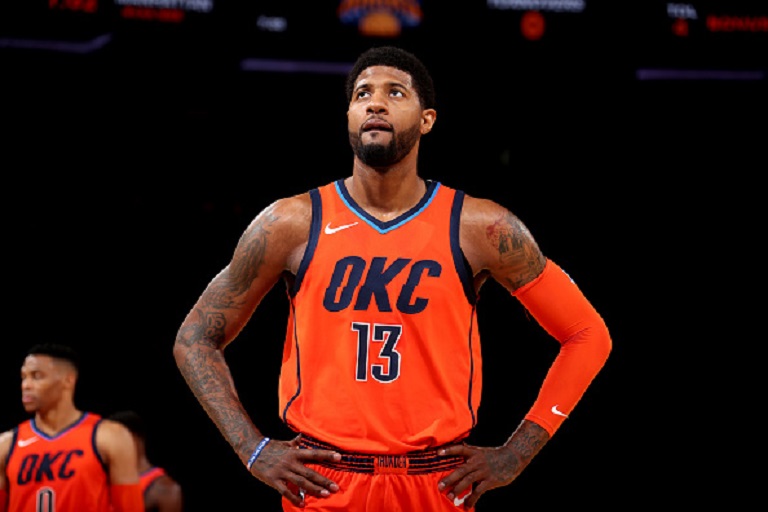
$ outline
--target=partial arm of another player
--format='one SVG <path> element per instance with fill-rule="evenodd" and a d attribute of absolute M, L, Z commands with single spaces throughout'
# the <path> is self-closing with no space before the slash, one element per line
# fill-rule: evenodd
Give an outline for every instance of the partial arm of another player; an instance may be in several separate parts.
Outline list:
<path fill-rule="evenodd" d="M 8 489 L 6 473 L 6 461 L 10 450 L 13 433 L 12 431 L 7 431 L 0 434 L 0 512 L 7 512 L 8 502 Z"/>
<path fill-rule="evenodd" d="M 207 286 L 181 325 L 173 349 L 175 359 L 182 374 L 195 396 L 244 464 L 265 437 L 252 421 L 240 401 L 223 351 L 243 329 L 266 294 L 277 282 L 284 271 L 295 272 L 307 241 L 311 219 L 311 201 L 306 194 L 277 201 L 258 214 L 241 236 L 230 262 Z M 329 460 L 341 456 L 325 450 L 298 450 L 295 440 L 286 442 L 274 440 L 266 444 L 250 470 L 252 474 L 275 489 L 297 506 L 303 499 L 289 489 L 288 484 L 292 483 L 313 495 L 324 496 L 339 489 L 336 484 L 304 466 L 306 462 Z"/>
<path fill-rule="evenodd" d="M 443 481 L 442 489 L 448 491 L 449 499 L 474 485 L 473 493 L 465 502 L 466 507 L 474 506 L 484 492 L 511 483 L 527 466 L 566 419 L 607 360 L 612 344 L 605 322 L 578 287 L 562 269 L 543 255 L 527 227 L 513 213 L 491 201 L 466 198 L 462 220 L 462 247 L 476 273 L 490 275 L 518 299 L 544 329 L 560 343 L 560 349 L 543 382 L 536 400 L 518 427 L 503 446 L 492 448 L 457 446 L 448 449 L 447 454 L 466 456 L 466 463 Z"/>
<path fill-rule="evenodd" d="M 121 424 L 110 420 L 103 420 L 99 425 L 96 435 L 96 445 L 108 469 L 111 500 L 114 512 L 144 512 L 143 499 L 140 486 L 135 443 L 131 432 Z"/>
<path fill-rule="evenodd" d="M 181 485 L 176 481 L 166 474 L 157 478 L 147 490 L 145 498 L 145 508 L 160 512 L 183 512 L 183 495 Z"/>

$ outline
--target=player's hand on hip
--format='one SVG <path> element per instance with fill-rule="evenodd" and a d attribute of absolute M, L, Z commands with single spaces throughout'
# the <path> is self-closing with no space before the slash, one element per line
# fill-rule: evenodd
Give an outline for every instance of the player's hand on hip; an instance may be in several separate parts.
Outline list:
<path fill-rule="evenodd" d="M 506 446 L 494 447 L 479 447 L 462 444 L 448 447 L 440 452 L 440 455 L 464 457 L 465 462 L 442 480 L 438 485 L 439 490 L 446 493 L 448 499 L 452 500 L 457 496 L 461 496 L 470 488 L 471 492 L 464 501 L 464 508 L 469 509 L 475 506 L 482 495 L 489 490 L 510 484 L 522 471 L 524 466 L 519 463 L 519 459 L 510 447 Z"/>
<path fill-rule="evenodd" d="M 329 450 L 313 449 L 298 449 L 298 438 L 291 441 L 281 441 L 273 440 L 265 446 L 258 458 L 251 468 L 250 472 L 261 481 L 277 490 L 284 497 L 296 506 L 301 506 L 303 502 L 303 495 L 308 494 L 318 497 L 326 497 L 339 490 L 339 486 L 331 480 L 309 468 L 305 465 L 327 461 L 341 461 L 341 455 L 337 452 Z"/>

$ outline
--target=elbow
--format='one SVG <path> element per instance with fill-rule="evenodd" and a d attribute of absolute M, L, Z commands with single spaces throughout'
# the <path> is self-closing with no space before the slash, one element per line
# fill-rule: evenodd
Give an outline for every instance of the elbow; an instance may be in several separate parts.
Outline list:
<path fill-rule="evenodd" d="M 176 363 L 179 368 L 183 368 L 184 365 L 188 358 L 190 353 L 191 347 L 190 343 L 179 333 L 176 338 L 173 345 L 172 351 L 173 357 Z"/>
<path fill-rule="evenodd" d="M 595 334 L 592 337 L 593 360 L 600 361 L 600 367 L 607 361 L 612 351 L 613 345 L 612 338 L 605 322 L 602 319 L 598 324 L 594 326 L 593 330 Z"/>
<path fill-rule="evenodd" d="M 613 347 L 612 339 L 608 328 L 604 321 L 598 315 L 595 321 L 591 321 L 587 325 L 583 325 L 577 330 L 564 337 L 564 341 L 562 341 L 562 349 L 569 352 L 573 351 L 580 354 L 579 358 L 585 363 L 589 361 L 588 367 L 592 367 L 596 373 L 605 364 L 609 357 Z"/>
<path fill-rule="evenodd" d="M 174 343 L 172 351 L 173 357 L 178 367 L 184 359 L 186 352 L 186 347 L 180 343 L 178 337 Z"/>
<path fill-rule="evenodd" d="M 609 330 L 605 322 L 601 316 L 600 321 L 598 327 L 599 331 L 600 345 L 604 353 L 604 358 L 607 359 L 612 350 L 613 346 L 612 338 Z"/>
<path fill-rule="evenodd" d="M 607 361 L 613 348 L 612 343 L 610 336 L 606 333 L 604 339 L 598 348 L 598 356 L 601 361 L 602 359 L 603 365 Z"/>

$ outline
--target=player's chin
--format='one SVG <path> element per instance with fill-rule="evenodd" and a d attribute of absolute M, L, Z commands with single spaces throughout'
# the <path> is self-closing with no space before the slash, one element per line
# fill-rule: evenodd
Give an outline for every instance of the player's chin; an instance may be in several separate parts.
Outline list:
<path fill-rule="evenodd" d="M 392 136 L 392 132 L 388 130 L 380 130 L 374 129 L 370 130 L 364 131 L 362 136 L 363 142 L 375 142 L 382 143 L 389 140 Z"/>

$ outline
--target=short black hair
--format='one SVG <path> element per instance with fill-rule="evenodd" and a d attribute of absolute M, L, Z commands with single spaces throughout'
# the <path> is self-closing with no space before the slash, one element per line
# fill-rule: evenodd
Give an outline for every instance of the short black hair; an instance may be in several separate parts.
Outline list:
<path fill-rule="evenodd" d="M 121 423 L 129 429 L 133 434 L 142 439 L 146 439 L 146 426 L 142 416 L 133 410 L 122 410 L 113 413 L 107 417 L 109 419 Z"/>
<path fill-rule="evenodd" d="M 35 355 L 44 355 L 52 358 L 69 362 L 78 372 L 80 368 L 80 358 L 78 352 L 70 346 L 62 344 L 49 342 L 33 345 L 27 352 L 26 356 Z"/>
<path fill-rule="evenodd" d="M 362 71 L 371 66 L 387 66 L 396 68 L 409 74 L 413 80 L 414 87 L 419 97 L 422 108 L 426 109 L 435 107 L 435 97 L 434 84 L 431 75 L 421 60 L 412 53 L 400 48 L 392 46 L 372 47 L 360 54 L 346 77 L 345 90 L 348 104 L 351 100 L 356 81 Z"/>

